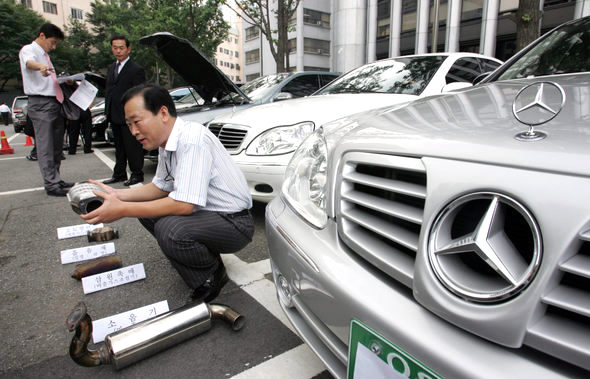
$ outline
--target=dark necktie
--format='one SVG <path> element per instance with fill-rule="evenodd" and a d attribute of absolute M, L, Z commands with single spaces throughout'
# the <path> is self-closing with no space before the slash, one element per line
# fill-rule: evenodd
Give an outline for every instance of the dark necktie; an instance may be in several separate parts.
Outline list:
<path fill-rule="evenodd" d="M 116 81 L 119 73 L 120 63 L 121 62 L 117 62 L 116 65 L 114 72 L 114 81 Z"/>

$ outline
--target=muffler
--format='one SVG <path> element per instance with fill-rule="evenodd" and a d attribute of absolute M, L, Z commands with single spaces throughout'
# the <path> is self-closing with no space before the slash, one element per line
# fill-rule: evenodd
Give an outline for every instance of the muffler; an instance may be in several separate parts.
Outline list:
<path fill-rule="evenodd" d="M 104 200 L 103 198 L 94 194 L 94 190 L 104 192 L 104 190 L 98 185 L 87 182 L 76 183 L 67 193 L 67 198 L 73 210 L 78 214 L 86 214 L 91 212 L 101 206 Z"/>
<path fill-rule="evenodd" d="M 69 348 L 71 358 L 79 365 L 90 367 L 106 364 L 112 364 L 117 370 L 162 351 L 185 340 L 207 331 L 212 328 L 212 319 L 216 318 L 227 322 L 235 332 L 239 330 L 244 326 L 245 320 L 243 316 L 225 305 L 200 303 L 196 304 L 191 303 L 151 319 L 139 323 L 106 336 L 104 342 L 95 350 L 88 350 L 88 344 L 92 335 L 92 320 L 87 313 L 86 305 L 80 301 L 72 311 L 66 322 L 69 331 L 76 331 Z"/>

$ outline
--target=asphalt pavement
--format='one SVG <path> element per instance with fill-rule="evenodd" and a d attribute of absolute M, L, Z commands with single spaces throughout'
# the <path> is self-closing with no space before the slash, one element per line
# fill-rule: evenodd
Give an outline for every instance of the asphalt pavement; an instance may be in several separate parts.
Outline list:
<path fill-rule="evenodd" d="M 245 316 L 246 324 L 242 330 L 235 332 L 222 321 L 214 320 L 211 330 L 120 370 L 108 365 L 81 367 L 70 358 L 68 351 L 73 334 L 67 330 L 65 322 L 73 307 L 82 300 L 85 304 L 93 321 L 165 300 L 171 310 L 186 305 L 190 291 L 163 255 L 152 236 L 134 219 L 123 219 L 108 225 L 119 230 L 119 239 L 114 240 L 116 251 L 125 266 L 144 263 L 146 279 L 84 295 L 81 282 L 71 277 L 76 264 L 61 264 L 60 251 L 98 244 L 88 242 L 85 236 L 58 240 L 56 228 L 84 224 L 65 199 L 46 196 L 37 162 L 24 159 L 32 147 L 25 145 L 25 134 L 15 134 L 11 125 L 1 127 L 14 154 L 0 155 L 0 341 L 0 377 L 82 377 L 160 378 L 170 376 L 200 378 L 332 378 L 319 360 L 293 331 L 278 305 L 273 284 L 270 279 L 270 266 L 264 230 L 264 204 L 257 202 L 252 210 L 256 223 L 256 233 L 253 242 L 236 254 L 222 255 L 231 279 L 214 302 L 228 305 Z M 96 143 L 92 154 L 84 154 L 79 146 L 77 155 L 67 155 L 61 166 L 62 180 L 73 182 L 110 178 L 114 161 L 114 146 Z M 148 183 L 154 175 L 156 164 L 145 160 L 145 178 Z M 90 343 L 89 349 L 99 347 Z M 123 187 L 121 182 L 114 187 Z"/>

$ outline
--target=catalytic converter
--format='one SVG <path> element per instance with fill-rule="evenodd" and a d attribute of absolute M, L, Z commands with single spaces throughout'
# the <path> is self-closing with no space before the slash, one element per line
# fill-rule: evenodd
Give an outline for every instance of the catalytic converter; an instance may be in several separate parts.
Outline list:
<path fill-rule="evenodd" d="M 66 321 L 68 330 L 75 331 L 69 350 L 71 358 L 78 364 L 82 366 L 91 367 L 106 364 L 112 364 L 117 370 L 150 356 L 190 338 L 207 331 L 212 328 L 212 319 L 216 318 L 227 322 L 235 332 L 244 327 L 245 317 L 226 306 L 220 304 L 190 303 L 184 306 L 110 334 L 106 336 L 104 342 L 95 350 L 88 350 L 88 344 L 92 335 L 92 319 L 87 313 L 87 306 L 81 301 L 72 311 Z"/>

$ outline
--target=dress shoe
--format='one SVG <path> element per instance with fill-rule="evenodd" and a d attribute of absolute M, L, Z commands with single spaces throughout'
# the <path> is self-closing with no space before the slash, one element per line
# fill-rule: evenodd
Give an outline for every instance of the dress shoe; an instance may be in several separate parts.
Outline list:
<path fill-rule="evenodd" d="M 130 186 L 144 181 L 144 179 L 143 177 L 131 176 L 131 178 L 123 183 L 126 186 Z"/>
<path fill-rule="evenodd" d="M 102 182 L 105 184 L 110 184 L 118 182 L 125 181 L 128 179 L 124 177 L 122 178 L 113 177 L 109 179 L 108 179 Z"/>
<path fill-rule="evenodd" d="M 26 159 L 32 161 L 36 161 L 38 160 L 37 156 L 32 155 L 28 155 L 27 154 Z"/>
<path fill-rule="evenodd" d="M 62 181 L 59 182 L 60 189 L 61 188 L 69 188 L 73 187 L 75 183 L 66 182 L 62 180 Z"/>
<path fill-rule="evenodd" d="M 93 153 L 95 151 L 92 149 L 85 149 L 84 151 L 84 155 L 85 154 Z"/>
<path fill-rule="evenodd" d="M 66 194 L 69 192 L 62 188 L 57 188 L 59 189 L 50 190 L 46 190 L 47 195 L 52 196 L 60 197 L 68 195 Z"/>
<path fill-rule="evenodd" d="M 60 159 L 62 160 L 66 160 L 66 158 L 63 152 L 62 153 Z"/>
<path fill-rule="evenodd" d="M 219 266 L 212 276 L 202 285 L 194 290 L 191 296 L 192 300 L 196 302 L 205 302 L 207 303 L 215 299 L 219 294 L 222 288 L 229 280 L 224 266 L 220 260 Z"/>

